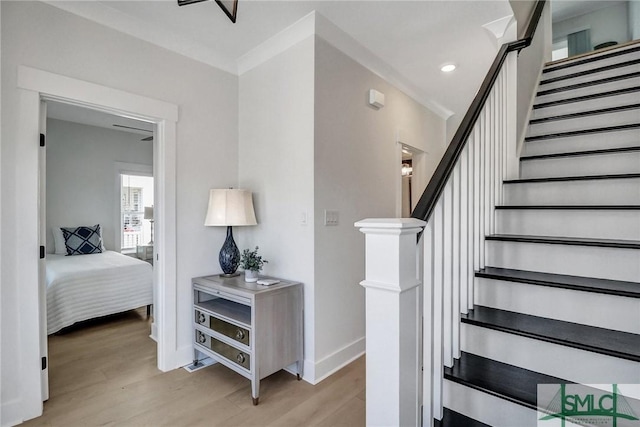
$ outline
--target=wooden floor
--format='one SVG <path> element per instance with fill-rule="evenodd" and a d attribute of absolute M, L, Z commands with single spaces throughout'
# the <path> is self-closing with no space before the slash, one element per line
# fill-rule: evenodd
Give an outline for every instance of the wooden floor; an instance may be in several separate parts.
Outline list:
<path fill-rule="evenodd" d="M 43 416 L 25 423 L 25 426 L 287 426 L 365 426 L 365 369 L 364 357 L 357 360 L 315 386 L 296 380 L 294 376 L 283 370 L 261 381 L 260 405 L 252 406 L 249 380 L 218 364 L 190 373 L 183 369 L 163 373 L 156 369 L 156 344 L 148 337 L 149 325 L 144 309 L 127 313 L 62 334 L 49 337 L 50 399 L 45 403 Z"/>

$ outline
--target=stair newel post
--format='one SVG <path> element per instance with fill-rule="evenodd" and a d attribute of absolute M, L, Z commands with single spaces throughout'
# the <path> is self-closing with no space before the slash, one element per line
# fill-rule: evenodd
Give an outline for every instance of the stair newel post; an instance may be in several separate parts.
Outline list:
<path fill-rule="evenodd" d="M 354 224 L 366 235 L 366 260 L 365 279 L 360 283 L 366 289 L 366 328 L 367 332 L 366 351 L 366 392 L 367 396 L 366 409 L 367 425 L 418 425 L 420 421 L 420 367 L 419 336 L 421 320 L 420 308 L 421 304 L 418 274 L 418 259 L 417 236 L 426 224 L 423 220 L 412 219 L 365 219 Z"/>

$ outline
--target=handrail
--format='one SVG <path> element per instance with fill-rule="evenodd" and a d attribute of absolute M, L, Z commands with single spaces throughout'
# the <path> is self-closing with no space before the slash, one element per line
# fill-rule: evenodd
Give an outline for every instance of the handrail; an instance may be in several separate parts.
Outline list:
<path fill-rule="evenodd" d="M 524 37 L 512 42 L 503 44 L 497 54 L 480 88 L 463 119 L 426 188 L 412 213 L 411 217 L 423 220 L 428 220 L 454 168 L 459 157 L 462 152 L 497 78 L 508 53 L 521 50 L 530 46 L 544 8 L 546 0 L 538 0 L 536 6 L 528 24 Z"/>

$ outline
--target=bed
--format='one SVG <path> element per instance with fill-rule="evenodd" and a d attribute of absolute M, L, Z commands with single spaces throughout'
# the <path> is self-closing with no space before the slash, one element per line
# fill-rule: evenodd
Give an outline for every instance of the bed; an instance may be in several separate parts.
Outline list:
<path fill-rule="evenodd" d="M 68 256 L 48 253 L 46 261 L 47 309 L 47 333 L 52 334 L 77 322 L 122 312 L 152 304 L 153 273 L 151 264 L 111 250 L 78 256 Z"/>

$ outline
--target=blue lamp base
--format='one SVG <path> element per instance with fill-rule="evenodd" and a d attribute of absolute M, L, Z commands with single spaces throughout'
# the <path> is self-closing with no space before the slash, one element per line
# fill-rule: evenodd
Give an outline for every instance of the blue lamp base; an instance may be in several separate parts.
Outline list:
<path fill-rule="evenodd" d="M 219 253 L 219 262 L 223 272 L 225 273 L 220 276 L 227 277 L 233 277 L 241 274 L 237 271 L 240 261 L 240 253 L 233 238 L 232 227 L 228 225 L 227 229 L 227 233 L 225 241 Z"/>

